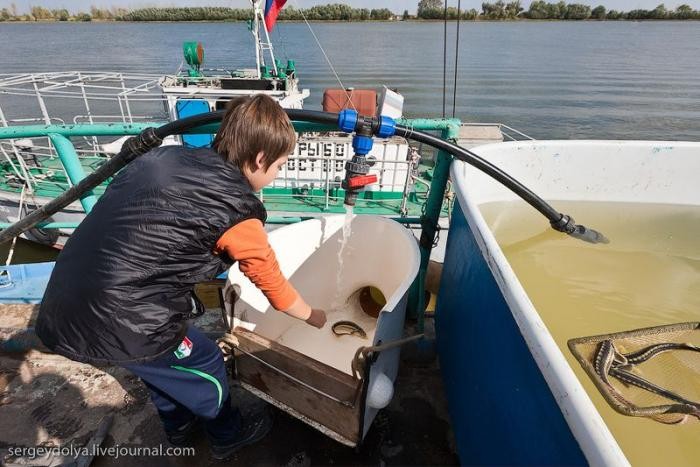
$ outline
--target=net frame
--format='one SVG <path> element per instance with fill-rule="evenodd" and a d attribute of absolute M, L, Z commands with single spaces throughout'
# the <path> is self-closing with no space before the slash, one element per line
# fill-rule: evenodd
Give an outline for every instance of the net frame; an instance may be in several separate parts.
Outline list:
<path fill-rule="evenodd" d="M 700 381 L 700 322 L 687 322 L 637 329 L 628 331 L 570 339 L 567 343 L 568 347 L 608 404 L 619 413 L 629 416 L 645 417 L 667 424 L 685 423 L 691 421 L 700 421 L 700 399 L 692 400 L 657 385 L 639 374 L 638 368 L 643 364 L 664 354 L 675 352 L 692 355 L 696 362 L 678 365 L 694 373 L 677 378 L 681 381 L 692 381 L 693 377 Z M 688 362 L 688 355 L 684 355 L 683 359 Z"/>

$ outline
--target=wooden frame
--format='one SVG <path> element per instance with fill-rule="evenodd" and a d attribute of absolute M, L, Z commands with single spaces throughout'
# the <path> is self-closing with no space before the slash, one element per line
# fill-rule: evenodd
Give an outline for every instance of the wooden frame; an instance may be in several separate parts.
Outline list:
<path fill-rule="evenodd" d="M 237 377 L 245 387 L 264 399 L 342 443 L 351 446 L 357 445 L 362 440 L 364 407 L 364 394 L 366 390 L 363 380 L 354 377 L 241 327 L 237 327 L 233 332 L 240 343 L 235 353 Z"/>

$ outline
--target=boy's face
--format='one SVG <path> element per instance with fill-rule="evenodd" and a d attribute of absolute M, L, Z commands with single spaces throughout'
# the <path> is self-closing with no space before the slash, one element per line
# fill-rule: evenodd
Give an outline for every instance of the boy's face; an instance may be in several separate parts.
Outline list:
<path fill-rule="evenodd" d="M 288 156 L 284 156 L 278 159 L 265 170 L 262 162 L 264 154 L 261 151 L 256 158 L 255 164 L 256 170 L 252 171 L 249 167 L 244 167 L 244 174 L 254 190 L 254 191 L 258 191 L 272 182 L 277 177 L 279 170 L 288 162 Z"/>

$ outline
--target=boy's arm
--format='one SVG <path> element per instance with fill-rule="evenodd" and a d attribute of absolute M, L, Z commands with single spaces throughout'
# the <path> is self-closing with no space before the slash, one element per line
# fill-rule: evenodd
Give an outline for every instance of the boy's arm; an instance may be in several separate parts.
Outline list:
<path fill-rule="evenodd" d="M 225 252 L 229 257 L 238 261 L 240 270 L 260 289 L 275 309 L 282 311 L 296 318 L 304 320 L 310 324 L 320 328 L 325 324 L 325 314 L 319 310 L 312 310 L 281 272 L 275 255 L 267 239 L 267 235 L 261 221 L 257 219 L 249 219 L 239 223 L 224 233 L 216 243 L 215 253 Z"/>

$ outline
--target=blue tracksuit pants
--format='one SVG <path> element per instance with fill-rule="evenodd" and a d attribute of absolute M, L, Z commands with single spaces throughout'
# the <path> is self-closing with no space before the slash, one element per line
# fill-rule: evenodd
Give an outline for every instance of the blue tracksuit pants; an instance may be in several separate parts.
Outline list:
<path fill-rule="evenodd" d="M 154 360 L 138 365 L 125 365 L 124 367 L 141 378 L 150 391 L 151 398 L 157 409 L 166 432 L 172 432 L 197 417 L 203 419 L 207 433 L 211 441 L 218 444 L 226 444 L 236 439 L 240 429 L 240 412 L 232 408 L 223 355 L 217 345 L 196 328 L 190 324 L 185 339 L 178 349 L 163 355 Z"/>

